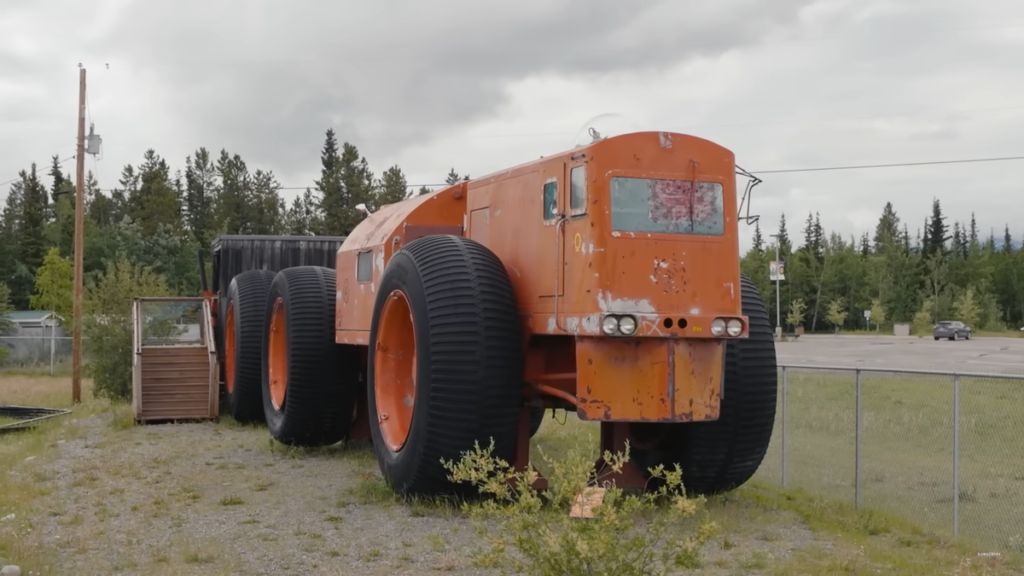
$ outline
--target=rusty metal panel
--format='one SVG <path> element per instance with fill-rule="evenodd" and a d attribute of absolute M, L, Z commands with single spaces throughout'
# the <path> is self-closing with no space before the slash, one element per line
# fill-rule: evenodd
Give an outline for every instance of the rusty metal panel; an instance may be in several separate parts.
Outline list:
<path fill-rule="evenodd" d="M 674 416 L 675 421 L 698 421 L 715 420 L 719 417 L 723 372 L 723 362 L 725 341 L 705 339 L 674 339 L 669 341 L 672 347 L 675 377 L 674 386 L 675 401 Z"/>
<path fill-rule="evenodd" d="M 336 263 L 336 285 L 335 340 L 339 343 L 363 345 L 367 343 L 370 322 L 380 277 L 393 254 L 418 235 L 441 233 L 461 234 L 465 223 L 466 183 L 462 182 L 443 190 L 417 196 L 401 202 L 385 206 L 365 218 L 348 236 L 337 252 Z M 373 264 L 372 279 L 367 282 L 358 281 L 356 273 L 358 253 L 372 251 Z"/>
<path fill-rule="evenodd" d="M 705 340 L 629 338 L 625 339 L 599 338 L 577 338 L 577 395 L 580 402 L 579 417 L 585 420 L 654 422 L 685 422 L 717 419 L 719 414 L 723 347 L 721 341 Z"/>
<path fill-rule="evenodd" d="M 484 207 L 471 211 L 469 237 L 474 240 L 486 246 L 489 246 L 489 207 Z"/>
<path fill-rule="evenodd" d="M 463 226 L 427 225 L 406 224 L 403 228 L 404 235 L 403 242 L 407 244 L 421 237 L 431 235 L 448 235 L 463 236 Z"/>

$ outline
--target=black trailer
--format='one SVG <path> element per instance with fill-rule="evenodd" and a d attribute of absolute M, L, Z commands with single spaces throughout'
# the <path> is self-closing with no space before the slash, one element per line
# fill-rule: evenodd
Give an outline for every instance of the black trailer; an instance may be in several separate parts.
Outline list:
<path fill-rule="evenodd" d="M 272 236 L 250 235 L 221 235 L 212 244 L 212 271 L 213 281 L 212 292 L 223 298 L 232 279 L 241 272 L 259 269 L 275 272 L 295 266 L 314 265 L 334 269 L 336 265 L 336 254 L 346 237 L 342 236 Z"/>
<path fill-rule="evenodd" d="M 264 270 L 275 273 L 287 268 L 311 265 L 335 269 L 337 251 L 345 240 L 345 236 L 281 236 L 259 235 L 223 235 L 216 238 L 212 245 L 212 287 L 207 287 L 204 267 L 200 253 L 200 266 L 203 292 L 214 299 L 211 306 L 214 316 L 214 334 L 219 360 L 223 368 L 224 343 L 222 326 L 226 313 L 227 292 L 232 280 L 239 274 L 252 270 Z"/>

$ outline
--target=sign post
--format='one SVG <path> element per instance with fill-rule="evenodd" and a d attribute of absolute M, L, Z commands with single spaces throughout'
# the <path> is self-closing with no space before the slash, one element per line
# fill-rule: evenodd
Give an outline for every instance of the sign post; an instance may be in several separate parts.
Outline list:
<path fill-rule="evenodd" d="M 779 250 L 778 243 L 776 243 L 776 260 L 769 262 L 769 268 L 770 280 L 775 282 L 776 286 L 776 304 L 777 318 L 776 337 L 780 339 L 782 334 L 781 319 L 780 292 L 779 285 L 780 281 L 785 279 L 785 262 L 779 259 Z"/>

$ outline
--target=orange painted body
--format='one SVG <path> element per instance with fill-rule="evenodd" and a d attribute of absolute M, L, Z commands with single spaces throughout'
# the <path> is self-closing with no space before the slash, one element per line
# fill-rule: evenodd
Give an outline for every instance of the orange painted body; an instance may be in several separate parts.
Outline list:
<path fill-rule="evenodd" d="M 367 346 L 377 284 L 389 257 L 405 244 L 424 234 L 448 233 L 466 236 L 487 246 L 504 262 L 522 315 L 527 359 L 524 374 L 530 390 L 556 403 L 575 404 L 582 419 L 609 421 L 698 421 L 718 418 L 724 362 L 724 337 L 713 336 L 710 323 L 717 317 L 742 319 L 744 338 L 748 325 L 741 313 L 734 153 L 707 140 L 675 133 L 647 132 L 615 137 L 384 207 L 367 217 L 348 237 L 338 252 L 336 342 Z M 600 327 L 605 314 L 632 314 L 636 319 L 637 329 L 631 336 L 606 336 Z M 680 221 L 693 226 L 680 233 Z M 658 179 L 654 184 L 635 179 Z"/>

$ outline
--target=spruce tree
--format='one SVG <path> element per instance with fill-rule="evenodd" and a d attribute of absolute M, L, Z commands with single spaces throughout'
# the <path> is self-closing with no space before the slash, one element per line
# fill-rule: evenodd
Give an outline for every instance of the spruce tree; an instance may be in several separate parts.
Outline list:
<path fill-rule="evenodd" d="M 899 244 L 901 239 L 900 234 L 900 220 L 895 211 L 891 202 L 887 202 L 883 208 L 882 214 L 877 225 L 873 239 L 875 252 L 880 253 Z"/>
<path fill-rule="evenodd" d="M 324 229 L 317 229 L 316 233 L 323 235 L 329 235 L 337 233 L 344 228 L 347 208 L 353 205 L 342 179 L 342 161 L 339 151 L 339 146 L 334 130 L 330 127 L 326 132 L 325 140 L 321 152 L 321 177 L 313 182 L 320 193 L 320 201 L 319 210 L 323 215 L 323 221 L 319 224 Z"/>
<path fill-rule="evenodd" d="M 226 150 L 222 149 L 216 165 L 217 174 L 220 180 L 220 187 L 216 209 L 217 219 L 217 227 L 222 233 L 231 234 L 243 234 L 251 220 L 251 183 L 247 165 L 238 154 L 230 155 Z"/>
<path fill-rule="evenodd" d="M 780 216 L 780 221 L 777 240 L 778 240 L 779 244 L 780 255 L 784 257 L 792 253 L 792 245 L 788 233 L 785 215 L 783 212 Z"/>
<path fill-rule="evenodd" d="M 201 147 L 191 156 L 186 157 L 184 210 L 187 227 L 198 244 L 205 249 L 209 247 L 216 232 L 216 208 L 220 193 L 220 186 L 217 180 L 217 172 L 206 147 Z"/>
<path fill-rule="evenodd" d="M 948 233 L 948 228 L 945 222 L 945 218 L 942 212 L 938 198 L 933 199 L 932 212 L 930 219 L 929 218 L 927 251 L 927 255 L 940 254 L 946 255 L 947 251 L 946 243 L 951 239 Z"/>
<path fill-rule="evenodd" d="M 407 181 L 400 167 L 395 165 L 384 172 L 377 187 L 377 193 L 374 205 L 378 208 L 385 205 L 402 201 L 406 198 L 408 189 Z"/>
<path fill-rule="evenodd" d="M 43 259 L 46 255 L 46 214 L 49 203 L 46 189 L 36 173 L 36 166 L 34 162 L 31 169 L 27 172 L 23 170 L 18 174 L 22 180 L 13 183 L 11 188 L 19 184 L 22 196 L 22 214 L 19 219 L 20 225 L 17 238 L 18 253 L 17 260 L 24 265 L 35 280 L 36 271 L 43 263 Z M 23 298 L 23 294 L 15 294 L 19 300 Z"/>
<path fill-rule="evenodd" d="M 758 222 L 755 222 L 755 227 L 753 239 L 753 244 L 752 249 L 760 254 L 764 252 L 764 240 Z"/>

